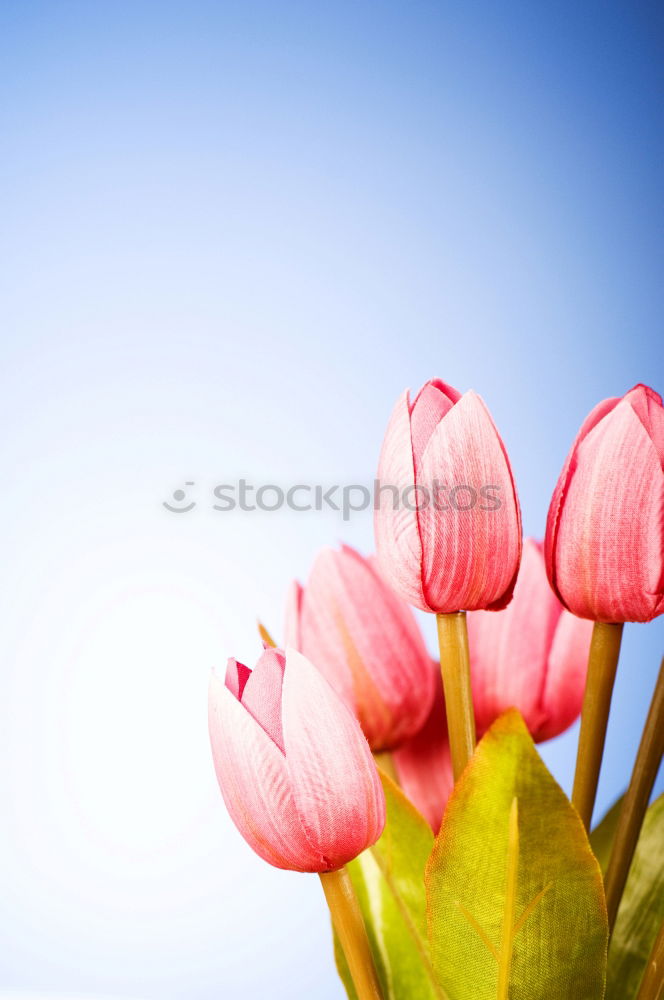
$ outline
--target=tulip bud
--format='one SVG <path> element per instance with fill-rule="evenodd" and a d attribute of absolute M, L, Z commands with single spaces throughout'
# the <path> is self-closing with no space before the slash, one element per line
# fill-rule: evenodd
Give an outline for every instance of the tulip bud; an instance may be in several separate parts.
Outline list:
<path fill-rule="evenodd" d="M 430 825 L 435 833 L 439 831 L 445 807 L 454 785 L 450 748 L 445 717 L 445 705 L 440 667 L 437 661 L 431 661 L 430 668 L 434 679 L 435 691 L 434 700 L 428 717 L 420 731 L 409 741 L 393 753 L 392 757 L 402 789 Z"/>
<path fill-rule="evenodd" d="M 433 681 L 429 657 L 412 611 L 391 589 L 379 574 L 373 560 L 365 558 L 347 545 L 338 550 L 324 548 L 316 557 L 306 587 L 293 584 L 286 615 L 286 642 L 314 660 L 320 670 L 356 716 L 372 749 L 376 752 L 393 749 L 418 731 L 428 714 L 433 698 Z"/>
<path fill-rule="evenodd" d="M 258 855 L 278 868 L 321 873 L 338 869 L 378 840 L 385 823 L 385 803 L 381 783 L 367 743 L 355 719 L 317 670 L 299 652 L 269 648 L 262 654 L 253 672 L 232 658 L 228 663 L 225 684 L 213 674 L 209 692 L 209 727 L 216 774 L 228 811 L 241 834 Z"/>
<path fill-rule="evenodd" d="M 388 426 L 379 461 L 378 476 L 380 492 L 374 521 L 379 565 L 387 580 L 402 597 L 423 610 L 445 613 L 482 608 L 496 611 L 510 602 L 521 554 L 521 517 L 507 452 L 484 403 L 472 390 L 463 395 L 438 379 L 427 382 L 411 404 L 408 390 L 398 400 Z"/>
<path fill-rule="evenodd" d="M 547 583 L 542 544 L 528 538 L 524 543 L 522 560 L 512 602 L 506 609 L 497 613 L 480 611 L 470 613 L 467 617 L 470 653 L 473 700 L 478 731 L 481 735 L 509 707 L 518 707 L 535 741 L 550 739 L 565 730 L 578 716 L 582 707 L 592 624 L 566 612 Z"/>
<path fill-rule="evenodd" d="M 572 447 L 553 494 L 546 527 L 545 554 L 549 582 L 564 605 L 576 615 L 603 623 L 646 622 L 664 612 L 664 414 L 661 397 L 647 386 L 638 385 L 621 398 L 603 400 L 586 419 Z"/>

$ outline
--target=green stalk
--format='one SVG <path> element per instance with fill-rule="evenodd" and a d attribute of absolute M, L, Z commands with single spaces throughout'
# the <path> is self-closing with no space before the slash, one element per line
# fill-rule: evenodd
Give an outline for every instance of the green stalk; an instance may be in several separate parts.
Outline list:
<path fill-rule="evenodd" d="M 664 996 L 664 923 L 663 923 L 653 946 L 639 991 L 636 1000 L 663 1000 Z"/>
<path fill-rule="evenodd" d="M 458 780 L 475 750 L 476 738 L 470 675 L 470 664 L 466 618 L 465 612 L 444 614 L 436 614 L 440 654 L 440 662 L 444 689 L 451 755 L 455 781 Z"/>
<path fill-rule="evenodd" d="M 606 897 L 610 932 L 612 932 L 645 815 L 664 751 L 664 662 L 663 658 L 629 785 L 621 808 L 608 867 L 605 878 Z"/>
<path fill-rule="evenodd" d="M 358 902 L 346 867 L 319 875 L 330 911 L 334 927 L 340 941 L 359 1000 L 383 1000 L 383 996 L 372 957 L 366 930 Z"/>
<path fill-rule="evenodd" d="M 623 628 L 623 624 L 608 624 L 595 622 L 590 649 L 574 782 L 572 800 L 587 830 L 589 830 L 595 801 L 606 735 L 609 714 L 618 661 Z"/>

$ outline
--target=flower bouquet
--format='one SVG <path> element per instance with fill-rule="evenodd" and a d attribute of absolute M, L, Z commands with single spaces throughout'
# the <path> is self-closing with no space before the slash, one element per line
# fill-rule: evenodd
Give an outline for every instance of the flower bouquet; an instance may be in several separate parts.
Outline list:
<path fill-rule="evenodd" d="M 209 699 L 210 734 L 216 772 L 226 805 L 241 834 L 261 857 L 279 868 L 318 873 L 331 911 L 337 967 L 349 997 L 359 1000 L 651 1000 L 664 996 L 664 798 L 648 806 L 664 747 L 664 670 L 660 672 L 627 792 L 595 829 L 590 829 L 624 622 L 648 622 L 664 611 L 664 411 L 660 397 L 644 385 L 599 404 L 584 422 L 567 458 L 551 501 L 544 543 L 522 537 L 520 509 L 506 448 L 481 397 L 432 379 L 411 401 L 408 391 L 396 402 L 379 460 L 375 527 L 377 557 L 366 558 L 348 547 L 320 552 L 306 585 L 290 588 L 282 650 L 261 627 L 264 649 L 253 671 L 231 658 L 224 679 L 213 673 Z M 534 745 L 567 729 L 581 712 L 581 728 L 571 802 L 548 771 Z M 436 616 L 441 663 L 432 663 L 409 604 Z"/>

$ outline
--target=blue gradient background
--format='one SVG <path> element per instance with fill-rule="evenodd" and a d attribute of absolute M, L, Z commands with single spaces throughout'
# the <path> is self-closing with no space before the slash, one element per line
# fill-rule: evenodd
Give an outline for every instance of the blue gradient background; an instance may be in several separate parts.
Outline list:
<path fill-rule="evenodd" d="M 4 599 L 0 607 L 0 802 L 0 990 L 157 1000 L 270 997 L 340 998 L 318 880 L 271 869 L 253 856 L 227 819 L 212 773 L 206 731 L 207 672 L 231 653 L 254 660 L 256 614 L 279 634 L 286 583 L 304 574 L 318 545 L 343 538 L 367 551 L 373 543 L 369 512 L 344 525 L 337 513 L 222 514 L 211 509 L 210 488 L 244 475 L 256 482 L 364 482 L 372 477 L 387 416 L 399 391 L 435 375 L 484 395 L 507 442 L 520 491 L 526 532 L 541 536 L 551 491 L 576 428 L 594 402 L 643 380 L 662 390 L 662 13 L 654 3 L 168 3 L 5 2 L 0 4 L 2 373 L 0 377 Z M 661 622 L 627 628 L 598 808 L 603 810 L 626 785 L 664 640 Z M 576 730 L 542 750 L 557 778 L 570 789 Z M 161 505 L 187 479 L 198 506 L 187 515 L 169 514 Z"/>

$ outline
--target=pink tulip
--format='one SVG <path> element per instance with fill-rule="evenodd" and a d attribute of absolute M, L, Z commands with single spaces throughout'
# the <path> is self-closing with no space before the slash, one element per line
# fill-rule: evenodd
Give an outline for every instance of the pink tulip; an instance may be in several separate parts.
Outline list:
<path fill-rule="evenodd" d="M 293 585 L 286 614 L 286 642 L 315 660 L 316 664 L 358 719 L 373 751 L 391 750 L 415 734 L 423 724 L 431 707 L 434 691 L 429 657 L 411 609 L 394 593 L 381 576 L 372 559 L 366 559 L 347 545 L 338 550 L 324 548 L 316 557 L 306 586 Z"/>
<path fill-rule="evenodd" d="M 545 547 L 547 571 L 552 586 L 565 606 L 577 616 L 607 623 L 646 622 L 664 612 L 664 412 L 660 395 L 640 384 L 623 397 L 604 400 L 587 417 L 573 445 L 554 492 L 549 511 Z"/>
<path fill-rule="evenodd" d="M 550 739 L 565 730 L 578 716 L 582 707 L 592 623 L 578 618 L 565 611 L 547 582 L 542 544 L 528 538 L 524 544 L 522 561 L 511 604 L 501 612 L 471 612 L 467 617 L 470 652 L 473 698 L 478 731 L 481 735 L 498 716 L 512 706 L 519 709 L 535 741 Z"/>
<path fill-rule="evenodd" d="M 437 660 L 429 664 L 435 686 L 435 698 L 428 717 L 422 729 L 408 742 L 393 753 L 393 760 L 402 789 L 431 826 L 435 833 L 439 831 L 445 807 L 454 784 L 449 743 L 448 739 L 441 672 Z"/>
<path fill-rule="evenodd" d="M 472 391 L 463 394 L 439 380 L 431 380 L 424 385 L 411 404 L 407 389 L 396 403 L 383 444 L 377 473 L 381 488 L 375 516 L 376 543 L 381 570 L 392 586 L 406 600 L 424 610 L 439 612 L 479 609 L 500 609 L 510 602 L 521 554 L 521 521 L 518 501 L 507 453 L 483 400 Z"/>
<path fill-rule="evenodd" d="M 267 648 L 252 671 L 232 658 L 228 663 L 225 684 L 213 674 L 209 694 L 209 725 L 215 769 L 224 800 L 235 825 L 255 852 L 277 868 L 322 873 L 340 868 L 377 840 L 385 824 L 385 803 L 381 783 L 367 743 L 355 719 L 313 665 L 296 651 Z"/>

